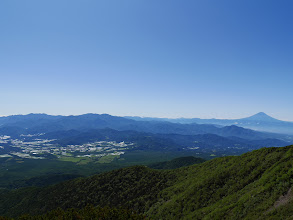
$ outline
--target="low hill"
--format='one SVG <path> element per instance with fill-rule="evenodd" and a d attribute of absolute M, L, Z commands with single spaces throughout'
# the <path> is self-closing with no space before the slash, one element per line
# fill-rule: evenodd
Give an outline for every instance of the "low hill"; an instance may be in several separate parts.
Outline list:
<path fill-rule="evenodd" d="M 190 166 L 190 165 L 202 163 L 206 161 L 205 159 L 193 157 L 194 156 L 189 156 L 185 157 L 182 157 L 176 158 L 170 161 L 166 161 L 155 163 L 154 163 L 147 166 L 153 169 L 174 169 L 186 166 Z"/>
<path fill-rule="evenodd" d="M 293 146 L 278 148 L 265 148 L 241 155 L 218 158 L 199 164 L 172 170 L 154 170 L 141 165 L 117 170 L 87 178 L 80 178 L 44 188 L 28 188 L 11 191 L 0 192 L 0 215 L 15 216 L 25 213 L 41 214 L 59 207 L 64 209 L 71 208 L 82 208 L 89 204 L 96 206 L 106 206 L 131 209 L 155 219 L 281 219 L 287 219 L 293 214 L 291 189 L 293 182 Z"/>

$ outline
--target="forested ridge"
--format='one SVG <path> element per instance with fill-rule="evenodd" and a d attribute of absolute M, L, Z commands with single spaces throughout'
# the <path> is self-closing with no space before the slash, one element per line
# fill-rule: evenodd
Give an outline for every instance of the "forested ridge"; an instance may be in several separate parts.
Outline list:
<path fill-rule="evenodd" d="M 173 159 L 170 161 L 159 162 L 148 165 L 148 167 L 152 168 L 153 169 L 174 169 L 182 167 L 191 165 L 196 164 L 202 163 L 206 161 L 205 159 L 195 157 L 191 156 L 186 156 L 188 157 L 181 157 Z"/>
<path fill-rule="evenodd" d="M 292 202 L 290 197 L 280 205 L 275 205 L 281 196 L 287 194 L 293 183 L 293 146 L 278 148 L 265 148 L 244 154 L 240 156 L 233 156 L 218 158 L 199 164 L 172 170 L 155 170 L 142 166 L 137 166 L 116 170 L 87 178 L 80 178 L 68 181 L 48 187 L 38 188 L 25 188 L 12 191 L 2 191 L 0 197 L 0 214 L 9 217 L 15 217 L 26 213 L 32 215 L 40 215 L 52 210 L 74 208 L 80 211 L 89 204 L 96 206 L 132 210 L 153 219 L 287 219 L 292 216 L 293 210 Z"/>
<path fill-rule="evenodd" d="M 138 214 L 130 210 L 105 207 L 95 207 L 91 205 L 87 205 L 87 206 L 81 209 L 71 208 L 72 209 L 63 210 L 60 208 L 50 211 L 45 214 L 32 216 L 32 215 L 25 214 L 15 219 L 19 220 L 71 220 L 76 219 L 91 220 L 95 219 L 104 220 L 141 220 L 147 220 L 148 218 L 142 214 Z M 13 220 L 13 218 L 5 217 L 0 217 L 0 220 Z"/>

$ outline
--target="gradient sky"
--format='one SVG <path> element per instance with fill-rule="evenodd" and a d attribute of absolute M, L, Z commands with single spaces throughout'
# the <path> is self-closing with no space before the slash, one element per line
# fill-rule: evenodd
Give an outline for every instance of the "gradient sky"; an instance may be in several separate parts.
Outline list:
<path fill-rule="evenodd" d="M 242 118 L 263 111 L 276 118 L 293 121 L 292 81 L 293 77 L 293 0 L 287 0 L 169 0 L 52 0 L 48 1 L 32 0 L 2 0 L 0 4 L 0 115 L 36 113 L 61 114 L 106 113 L 114 115 L 121 115 L 165 117 Z"/>

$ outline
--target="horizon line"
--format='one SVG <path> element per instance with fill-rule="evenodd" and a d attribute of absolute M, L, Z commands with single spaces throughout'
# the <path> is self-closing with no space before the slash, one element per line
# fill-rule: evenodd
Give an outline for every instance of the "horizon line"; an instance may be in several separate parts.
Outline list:
<path fill-rule="evenodd" d="M 20 114 L 4 115 L 0 115 L 0 117 L 22 116 L 31 115 L 39 115 L 58 116 L 68 117 L 71 116 L 78 116 L 90 114 L 99 115 L 108 115 L 116 117 L 124 117 L 122 118 L 129 117 L 136 117 L 144 119 L 152 118 L 157 119 L 199 119 L 204 119 L 209 120 L 213 119 L 220 120 L 236 120 L 248 118 L 258 114 L 262 113 L 272 118 L 282 121 L 289 122 L 293 122 L 293 121 L 287 120 L 281 120 L 273 117 L 269 115 L 264 112 L 259 112 L 255 114 L 246 117 L 240 118 L 209 118 L 191 117 L 162 117 L 146 116 L 128 115 L 113 115 L 106 113 L 96 113 L 88 112 L 90 113 L 76 114 L 68 114 L 70 115 L 62 114 L 58 114 L 40 113 L 34 113 Z"/>

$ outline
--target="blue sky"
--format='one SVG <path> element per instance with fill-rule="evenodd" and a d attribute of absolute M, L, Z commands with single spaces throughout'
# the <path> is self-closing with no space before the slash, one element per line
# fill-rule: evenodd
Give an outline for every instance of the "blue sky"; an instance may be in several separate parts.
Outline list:
<path fill-rule="evenodd" d="M 61 114 L 106 113 L 114 115 L 128 115 L 166 117 L 241 118 L 262 111 L 280 119 L 293 121 L 292 83 L 293 79 L 293 2 L 289 0 L 278 1 L 266 0 L 183 0 L 52 0 L 48 1 L 30 0 L 0 1 L 0 115 L 36 113 Z"/>

